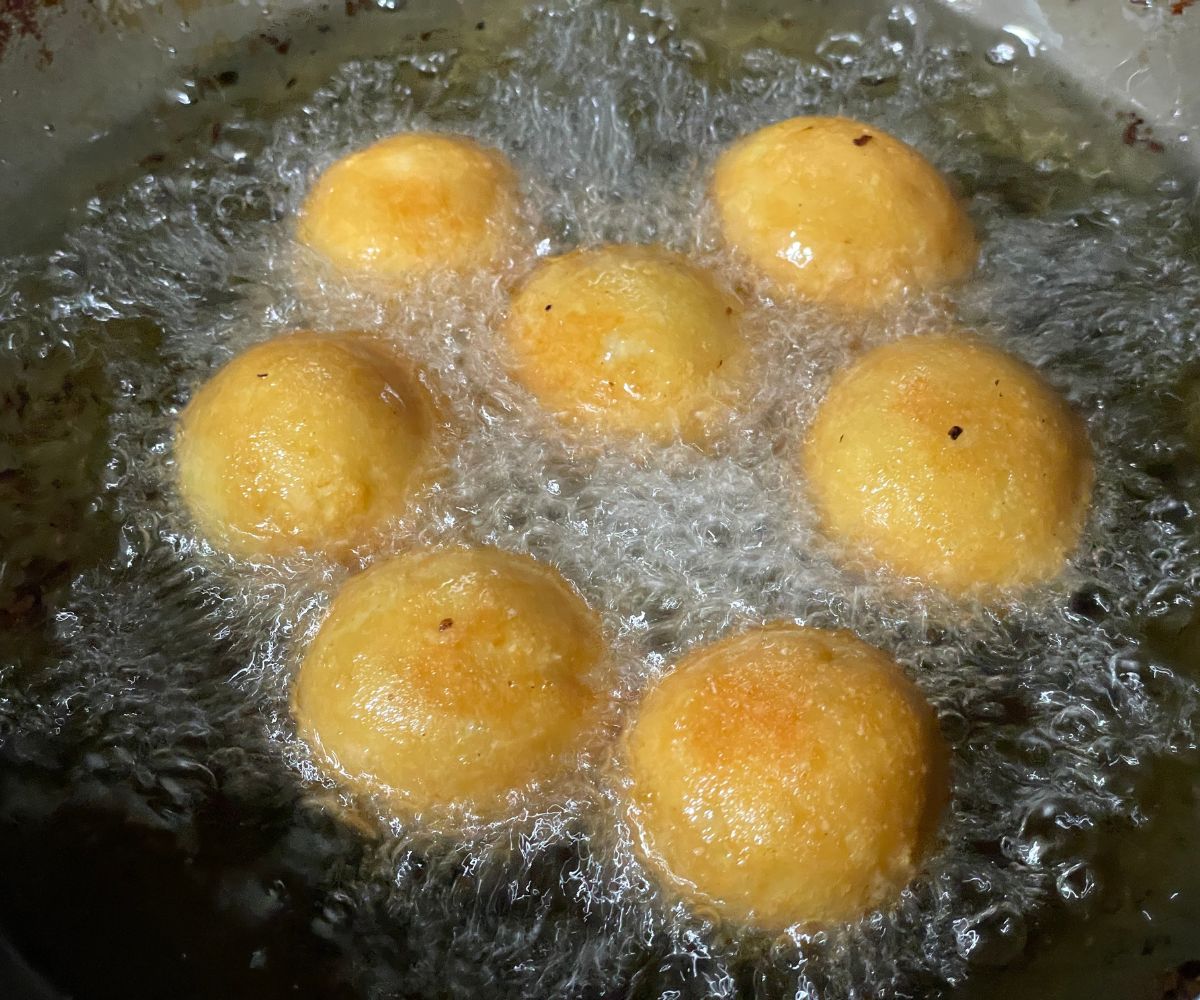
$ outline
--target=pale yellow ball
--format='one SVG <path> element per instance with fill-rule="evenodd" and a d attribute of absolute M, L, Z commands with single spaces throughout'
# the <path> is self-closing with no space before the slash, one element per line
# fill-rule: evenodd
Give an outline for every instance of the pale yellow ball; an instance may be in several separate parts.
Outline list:
<path fill-rule="evenodd" d="M 719 157 L 711 187 L 726 240 L 785 292 L 847 310 L 875 311 L 908 290 L 919 292 L 959 281 L 971 271 L 978 252 L 969 219 L 937 170 L 915 150 L 876 127 L 841 117 L 799 117 L 777 123 L 739 139 Z"/>
<path fill-rule="evenodd" d="M 442 270 L 461 271 L 495 265 L 511 249 L 518 204 L 516 174 L 502 153 L 464 136 L 413 131 L 387 138 L 336 162 L 321 174 L 303 205 L 297 231 L 299 240 L 329 260 L 338 270 L 390 280 Z"/>
<path fill-rule="evenodd" d="M 403 512 L 432 469 L 435 411 L 431 397 L 409 365 L 384 346 L 354 334 L 327 335 L 297 332 L 257 345 L 234 358 L 196 392 L 181 418 L 175 443 L 181 494 L 201 530 L 214 546 L 244 558 L 284 554 L 303 549 L 341 556 Z"/>
<path fill-rule="evenodd" d="M 1038 583 L 1057 576 L 1079 540 L 1089 504 L 1093 475 L 1090 445 L 1082 421 L 1032 367 L 978 339 L 964 335 L 915 336 L 874 349 L 837 377 L 819 408 L 804 447 L 804 473 L 826 531 L 850 551 L 868 555 L 903 576 L 913 577 L 955 594 L 981 594 Z"/>
<path fill-rule="evenodd" d="M 931 708 L 894 661 L 847 633 L 804 628 L 780 622 L 690 652 L 645 696 L 626 739 L 631 782 L 630 814 L 643 856 L 669 887 L 735 921 L 770 929 L 847 921 L 892 902 L 918 869 L 933 842 L 948 795 L 948 755 Z"/>
<path fill-rule="evenodd" d="M 578 430 L 621 437 L 644 434 L 661 443 L 678 439 L 697 444 L 708 442 L 727 421 L 738 382 L 745 366 L 746 345 L 739 329 L 739 303 L 719 287 L 711 275 L 682 256 L 656 246 L 613 245 L 571 253 L 544 261 L 515 296 L 503 334 L 514 362 L 513 374 L 550 410 Z"/>
<path fill-rule="evenodd" d="M 599 673 L 606 650 L 596 616 L 555 570 L 532 559 L 489 548 L 420 551 L 386 561 L 349 581 L 340 591 L 302 663 L 294 688 L 294 710 L 299 730 L 324 765 L 356 791 L 383 796 L 399 813 L 417 815 L 463 806 L 488 819 L 502 812 L 508 794 L 546 783 L 570 768 L 597 719 Z"/>

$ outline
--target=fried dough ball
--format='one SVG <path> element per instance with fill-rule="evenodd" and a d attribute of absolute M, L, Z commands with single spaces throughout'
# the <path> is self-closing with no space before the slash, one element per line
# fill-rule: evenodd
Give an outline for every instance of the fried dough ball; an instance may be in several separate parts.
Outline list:
<path fill-rule="evenodd" d="M 948 796 L 948 756 L 931 707 L 893 661 L 848 633 L 777 623 L 691 651 L 646 695 L 627 736 L 627 755 L 632 779 L 630 812 L 643 856 L 671 887 L 734 920 L 773 930 L 799 923 L 817 925 L 849 920 L 889 903 L 911 879 L 931 846 Z"/>
<path fill-rule="evenodd" d="M 744 363 L 745 345 L 738 328 L 738 302 L 721 290 L 707 273 L 680 255 L 656 246 L 612 245 L 570 253 L 545 261 L 515 296 L 503 334 L 515 360 L 514 375 L 550 410 L 580 431 L 626 437 L 642 433 L 661 443 L 680 438 L 701 445 L 724 423 Z"/>
<path fill-rule="evenodd" d="M 725 239 L 785 292 L 850 311 L 875 311 L 908 289 L 918 292 L 959 281 L 974 267 L 977 251 L 970 221 L 937 170 L 914 149 L 877 128 L 841 117 L 797 117 L 768 126 L 738 140 L 718 158 L 712 188 Z"/>
<path fill-rule="evenodd" d="M 297 236 L 299 240 L 329 260 L 339 271 L 389 279 L 441 270 L 460 271 L 494 265 L 510 248 L 517 211 L 516 175 L 503 153 L 463 136 L 412 131 L 387 138 L 337 161 L 321 174 L 302 207 Z"/>
<path fill-rule="evenodd" d="M 810 490 L 827 532 L 850 550 L 863 551 L 901 575 L 915 577 L 955 595 L 983 594 L 1055 578 L 1077 545 L 1089 505 L 1093 475 L 1091 449 L 1082 421 L 1033 368 L 974 337 L 959 335 L 917 336 L 875 348 L 836 379 L 819 409 L 804 447 L 804 466 Z"/>
<path fill-rule="evenodd" d="M 334 556 L 343 555 L 405 509 L 431 471 L 435 415 L 432 398 L 407 365 L 385 347 L 353 334 L 326 336 L 300 331 L 257 345 L 234 358 L 197 391 L 182 415 L 175 442 L 181 493 L 202 532 L 215 547 L 245 558 L 285 554 L 299 549 L 322 550 Z"/>
<path fill-rule="evenodd" d="M 463 805 L 488 818 L 503 807 L 506 794 L 552 778 L 571 763 L 595 719 L 600 700 L 595 685 L 605 649 L 596 616 L 555 570 L 528 557 L 482 548 L 414 552 L 379 564 L 344 585 L 304 659 L 294 689 L 294 710 L 301 735 L 313 745 L 317 758 L 356 790 L 385 795 L 400 812 L 416 815 Z"/>

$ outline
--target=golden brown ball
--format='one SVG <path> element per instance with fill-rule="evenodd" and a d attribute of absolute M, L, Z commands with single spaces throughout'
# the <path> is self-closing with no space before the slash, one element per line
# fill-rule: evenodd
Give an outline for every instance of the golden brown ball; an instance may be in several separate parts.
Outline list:
<path fill-rule="evenodd" d="M 598 670 L 606 655 L 597 617 L 554 569 L 530 558 L 488 548 L 418 551 L 383 562 L 349 581 L 339 593 L 301 665 L 294 689 L 294 710 L 301 735 L 310 742 L 319 761 L 356 791 L 383 795 L 399 812 L 418 815 L 459 805 L 489 819 L 501 812 L 508 794 L 548 781 L 570 767 L 598 716 Z"/>
<path fill-rule="evenodd" d="M 1045 581 L 1057 575 L 1078 542 L 1088 509 L 1093 475 L 1091 451 L 1083 422 L 1033 368 L 974 337 L 962 335 L 915 336 L 874 349 L 836 378 L 818 411 L 804 447 L 804 472 L 825 529 L 848 550 L 864 553 L 902 575 L 920 579 L 954 594 L 986 593 Z"/>
<path fill-rule="evenodd" d="M 516 173 L 502 153 L 465 136 L 412 131 L 387 138 L 337 161 L 320 175 L 302 207 L 297 233 L 299 240 L 333 263 L 338 270 L 389 280 L 441 270 L 459 271 L 496 265 L 511 249 L 518 204 Z"/>
<path fill-rule="evenodd" d="M 777 623 L 691 651 L 645 696 L 626 739 L 631 782 L 630 813 L 643 856 L 670 887 L 732 919 L 767 929 L 847 921 L 891 902 L 914 875 L 931 846 L 948 794 L 948 755 L 929 704 L 893 661 L 848 633 Z"/>
<path fill-rule="evenodd" d="M 305 549 L 341 556 L 402 513 L 432 471 L 435 413 L 431 397 L 409 365 L 384 346 L 353 334 L 330 336 L 298 331 L 257 345 L 234 358 L 197 391 L 181 417 L 175 444 L 181 494 L 202 532 L 215 547 L 242 557 L 270 556 Z"/>
<path fill-rule="evenodd" d="M 705 272 L 682 256 L 656 246 L 612 245 L 569 253 L 543 262 L 515 296 L 503 334 L 514 361 L 514 374 L 544 405 L 578 431 L 627 437 L 642 433 L 661 443 L 677 439 L 703 445 L 725 423 L 745 364 L 746 347 L 738 327 L 739 304 Z"/>
<path fill-rule="evenodd" d="M 773 124 L 738 140 L 722 154 L 716 165 L 712 189 L 725 239 L 785 292 L 844 309 L 874 311 L 907 290 L 918 292 L 959 281 L 971 271 L 978 253 L 969 220 L 938 171 L 915 150 L 878 128 L 841 117 L 799 117 Z"/>

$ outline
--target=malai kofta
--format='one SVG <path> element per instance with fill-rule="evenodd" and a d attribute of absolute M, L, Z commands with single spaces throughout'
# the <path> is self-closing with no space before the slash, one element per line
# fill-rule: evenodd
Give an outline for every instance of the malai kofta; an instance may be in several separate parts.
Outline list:
<path fill-rule="evenodd" d="M 297 233 L 299 240 L 332 263 L 339 272 L 390 280 L 442 270 L 460 271 L 493 266 L 511 251 L 518 202 L 516 174 L 504 154 L 465 136 L 412 131 L 387 138 L 338 160 L 321 174 L 302 206 Z"/>
<path fill-rule="evenodd" d="M 318 762 L 353 790 L 381 796 L 399 813 L 416 816 L 460 806 L 488 819 L 505 812 L 508 796 L 548 782 L 572 764 L 597 719 L 605 647 L 597 617 L 554 569 L 522 555 L 484 547 L 413 552 L 380 563 L 343 586 L 303 660 L 294 689 L 294 710 L 301 735 L 311 744 Z"/>
<path fill-rule="evenodd" d="M 969 220 L 942 176 L 920 153 L 878 128 L 842 117 L 798 117 L 771 125 L 738 140 L 718 158 L 711 189 L 725 239 L 784 293 L 850 311 L 876 311 L 907 291 L 920 292 L 959 281 L 973 268 L 978 251 Z"/>
<path fill-rule="evenodd" d="M 626 750 L 631 780 L 629 812 L 641 855 L 670 891 L 713 908 L 731 920 L 770 929 L 847 921 L 892 901 L 917 871 L 933 842 L 948 795 L 948 757 L 932 708 L 893 660 L 849 634 L 776 623 L 689 652 L 646 696 L 627 735 Z"/>
<path fill-rule="evenodd" d="M 614 245 L 577 251 L 545 261 L 516 294 L 502 333 L 513 360 L 513 374 L 544 406 L 576 431 L 627 438 L 641 433 L 660 443 L 678 439 L 695 444 L 707 444 L 726 422 L 746 360 L 746 348 L 738 326 L 740 304 L 705 271 L 685 257 L 656 246 Z"/>
<path fill-rule="evenodd" d="M 845 549 L 956 595 L 979 594 L 1034 584 L 1056 577 L 1077 545 L 1088 509 L 1093 477 L 1091 450 L 1083 422 L 1032 367 L 970 335 L 914 336 L 873 349 L 836 378 L 818 410 L 803 449 L 803 471 L 821 520 L 829 534 Z"/>
<path fill-rule="evenodd" d="M 298 331 L 258 345 L 235 357 L 197 391 L 183 413 L 177 433 L 176 455 L 181 493 L 201 532 L 213 546 L 241 557 L 271 556 L 301 550 L 321 550 L 338 557 L 367 539 L 405 509 L 433 470 L 435 411 L 433 400 L 410 366 L 387 347 L 357 334 L 322 335 Z"/>

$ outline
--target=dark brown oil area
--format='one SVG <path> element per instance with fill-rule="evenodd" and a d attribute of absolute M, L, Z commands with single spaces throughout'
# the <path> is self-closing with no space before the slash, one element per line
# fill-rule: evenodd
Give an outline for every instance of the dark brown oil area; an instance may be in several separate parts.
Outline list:
<path fill-rule="evenodd" d="M 555 982 L 525 974 L 520 989 L 480 964 L 477 941 L 527 924 L 545 935 L 496 947 L 514 966 L 558 959 L 574 940 L 591 947 L 604 933 L 594 925 L 579 933 L 527 899 L 508 903 L 497 887 L 433 872 L 418 905 L 404 910 L 379 875 L 380 856 L 409 871 L 427 864 L 421 857 L 397 856 L 317 803 L 267 734 L 258 710 L 231 681 L 249 654 L 200 621 L 166 636 L 126 607 L 125 595 L 145 583 L 173 600 L 169 565 L 143 566 L 116 480 L 130 456 L 111 454 L 109 424 L 120 400 L 133 399 L 159 419 L 164 403 L 139 389 L 115 358 L 140 371 L 185 364 L 163 351 L 164 333 L 155 318 L 108 318 L 66 346 L 48 329 L 36 357 L 0 355 L 3 393 L 0 542 L 6 559 L 0 589 L 0 927 L 24 962 L 0 950 L 0 997 L 22 997 L 39 976 L 63 994 L 83 998 L 557 996 Z M 956 990 L 916 977 L 916 995 L 986 999 L 1009 997 L 1156 1000 L 1182 984 L 1175 970 L 1200 956 L 1200 866 L 1194 863 L 1200 813 L 1200 762 L 1180 738 L 1178 753 L 1144 760 L 1136 775 L 1141 822 L 1116 819 L 1090 832 L 1088 875 L 1097 887 L 1072 904 L 1055 895 L 1011 940 L 999 927 Z M 387 14 L 350 4 L 278 34 L 251 39 L 246 50 L 197 73 L 138 126 L 105 142 L 110 150 L 137 152 L 125 169 L 74 187 L 104 200 L 149 171 L 168 172 L 188 157 L 228 141 L 241 115 L 271 118 L 293 111 L 351 57 L 406 53 L 402 82 L 418 90 L 446 51 L 456 52 L 451 74 L 462 88 L 496 69 L 522 25 L 510 6 L 471 15 L 466 21 L 396 37 Z M 1084 115 L 1092 144 L 1065 128 L 1072 99 L 1038 100 L 1039 88 L 1064 86 L 1028 65 L 1009 81 L 1006 66 L 980 70 L 1012 87 L 1012 101 L 978 101 L 983 117 L 953 173 L 963 192 L 991 201 L 1006 218 L 1031 220 L 1079 205 L 1078 229 L 1104 224 L 1088 206 L 1109 191 L 1152 191 L 1166 171 L 1162 155 L 1123 141 L 1124 120 Z M 693 33 L 706 47 L 695 72 L 719 82 L 747 49 L 783 52 L 848 65 L 855 35 L 876 25 L 877 8 L 829 2 L 782 10 L 723 8 L 720 17 L 696 19 Z M 129 658 L 104 676 L 109 702 L 78 713 L 58 699 L 73 584 L 93 568 L 112 589 L 112 632 Z M 672 943 L 655 939 L 588 997 L 663 997 L 679 987 L 701 994 Z M 1176 611 L 1143 626 L 1143 658 L 1200 681 L 1200 630 L 1181 601 Z M 786 982 L 750 959 L 734 968 L 738 996 L 784 996 Z M 1197 478 L 1174 451 L 1154 475 L 1186 490 Z M 469 934 L 448 932 L 462 892 L 478 895 Z M 882 69 L 859 84 L 881 98 L 899 85 Z M 1081 593 L 1076 612 L 1103 621 L 1105 597 Z M 940 96 L 947 117 L 964 116 L 975 96 Z M 531 881 L 550 880 L 576 860 L 567 849 Z M 239 209 L 252 224 L 270 215 L 269 207 L 248 200 Z M 637 23 L 671 41 L 664 21 L 645 11 Z M 22 713 L 39 713 L 37 741 L 22 731 Z M 1197 255 L 1194 232 L 1172 248 L 1183 258 Z M 167 684 L 187 689 L 187 699 L 161 698 Z M 105 602 L 93 592 L 91 611 L 103 617 Z M 44 289 L 19 290 L 34 303 Z M 159 718 L 156 699 L 176 715 Z"/>

